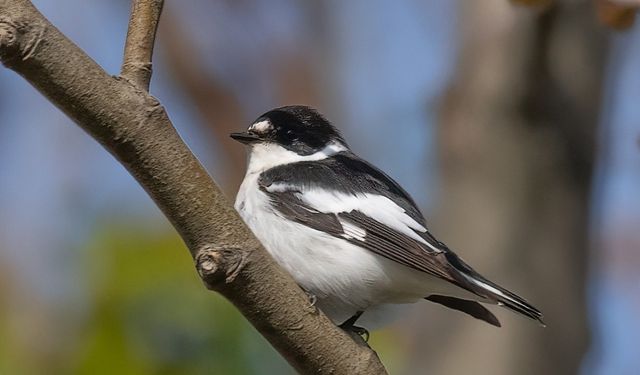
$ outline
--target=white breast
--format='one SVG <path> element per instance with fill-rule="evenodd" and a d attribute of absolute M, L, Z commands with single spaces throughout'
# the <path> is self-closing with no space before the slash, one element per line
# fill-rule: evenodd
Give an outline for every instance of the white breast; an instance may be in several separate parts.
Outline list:
<path fill-rule="evenodd" d="M 346 241 L 283 218 L 271 208 L 267 195 L 259 190 L 257 182 L 259 174 L 247 174 L 240 188 L 235 205 L 241 216 L 265 247 L 280 265 L 291 274 L 298 284 L 318 297 L 318 306 L 337 324 L 342 323 L 358 311 L 369 309 L 369 313 L 364 315 L 358 323 L 372 329 L 386 322 L 390 317 L 388 313 L 391 306 L 382 306 L 389 303 L 410 303 L 426 296 L 425 291 L 435 279 L 394 262 L 378 256 Z"/>
<path fill-rule="evenodd" d="M 247 175 L 238 194 L 235 207 L 248 225 L 279 264 L 285 268 L 301 286 L 313 292 L 319 298 L 325 298 L 329 296 L 337 296 L 345 301 L 364 308 L 374 301 L 369 290 L 372 284 L 384 282 L 384 274 L 375 256 L 367 251 L 335 237 L 283 218 L 280 214 L 272 209 L 267 195 L 257 188 L 257 175 Z M 358 288 L 358 293 L 354 290 L 348 288 Z"/>
<path fill-rule="evenodd" d="M 358 323 L 368 328 L 374 328 L 389 319 L 388 312 L 399 308 L 388 305 L 414 302 L 429 295 L 431 291 L 442 291 L 451 289 L 451 284 L 382 257 L 347 241 L 283 218 L 272 206 L 267 195 L 259 189 L 258 178 L 263 171 L 278 165 L 309 160 L 320 160 L 343 150 L 340 145 L 331 145 L 316 154 L 301 156 L 275 145 L 270 148 L 260 145 L 252 149 L 246 176 L 236 198 L 235 207 L 246 223 L 278 263 L 291 274 L 298 284 L 318 298 L 317 306 L 337 324 L 342 323 L 357 312 L 367 310 Z M 370 215 L 402 229 L 424 231 L 423 227 L 411 219 L 398 207 L 385 207 L 391 203 L 382 200 L 371 206 L 383 209 Z M 321 208 L 328 202 L 323 195 L 313 193 L 304 197 Z M 350 236 L 356 238 L 364 236 L 361 229 L 348 223 L 341 223 L 347 225 L 345 238 Z M 341 204 L 347 205 L 351 202 L 345 198 Z M 381 212 L 385 214 L 380 217 L 375 217 Z M 422 239 L 411 232 L 417 238 Z"/>

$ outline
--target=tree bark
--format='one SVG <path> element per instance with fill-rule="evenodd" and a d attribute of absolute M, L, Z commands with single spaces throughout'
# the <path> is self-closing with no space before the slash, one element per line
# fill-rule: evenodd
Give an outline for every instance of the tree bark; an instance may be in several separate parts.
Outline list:
<path fill-rule="evenodd" d="M 125 45 L 124 58 L 121 73 L 121 77 L 128 79 L 134 84 L 147 91 L 148 91 L 152 73 L 152 67 L 151 62 L 155 41 L 155 37 L 159 21 L 163 6 L 163 0 L 134 0 L 132 3 L 132 8 Z"/>
<path fill-rule="evenodd" d="M 196 267 L 207 288 L 217 291 L 229 299 L 272 345 L 300 372 L 319 374 L 383 374 L 385 370 L 374 352 L 360 341 L 356 341 L 334 325 L 313 306 L 291 278 L 273 260 L 242 221 L 227 199 L 177 134 L 161 104 L 146 91 L 147 65 L 131 64 L 123 69 L 126 79 L 109 75 L 49 22 L 26 0 L 0 0 L 0 59 L 5 66 L 17 72 L 108 150 L 140 183 L 180 234 L 196 263 Z M 155 23 L 134 19 L 130 24 L 145 25 L 143 43 L 127 42 L 133 50 L 127 50 L 125 61 L 150 63 L 149 41 L 153 42 Z M 138 34 L 130 29 L 129 37 Z"/>
<path fill-rule="evenodd" d="M 462 42 L 458 70 L 443 103 L 438 134 L 442 173 L 441 211 L 434 224 L 434 232 L 483 274 L 523 296 L 543 311 L 548 328 L 543 329 L 511 314 L 499 313 L 504 327 L 498 331 L 472 321 L 460 323 L 435 322 L 440 327 L 456 327 L 428 333 L 438 335 L 445 344 L 430 351 L 430 343 L 421 340 L 414 346 L 423 349 L 415 354 L 417 366 L 429 366 L 435 373 L 528 374 L 577 374 L 589 339 L 586 315 L 586 274 L 589 254 L 587 236 L 589 194 L 594 158 L 594 144 L 603 68 L 604 39 L 596 24 L 591 2 L 555 2 L 540 13 L 514 7 L 500 0 L 484 2 L 465 2 L 461 8 Z"/>

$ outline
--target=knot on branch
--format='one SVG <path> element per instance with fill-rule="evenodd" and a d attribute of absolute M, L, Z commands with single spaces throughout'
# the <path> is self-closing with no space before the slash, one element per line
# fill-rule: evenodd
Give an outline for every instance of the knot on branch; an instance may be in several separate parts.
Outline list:
<path fill-rule="evenodd" d="M 46 29 L 46 25 L 38 23 L 30 23 L 14 21 L 5 17 L 0 17 L 0 60 L 6 67 L 11 68 L 17 61 L 26 61 L 36 52 L 39 45 L 43 38 L 44 33 Z"/>
<path fill-rule="evenodd" d="M 196 253 L 195 261 L 196 269 L 207 288 L 213 290 L 218 289 L 215 287 L 221 283 L 232 283 L 244 266 L 248 255 L 248 251 L 242 247 L 230 245 L 225 246 L 209 245 L 205 245 Z"/>
<path fill-rule="evenodd" d="M 9 57 L 16 54 L 19 49 L 18 48 L 17 38 L 18 30 L 17 25 L 9 20 L 0 18 L 0 58 L 4 64 L 8 66 L 7 61 L 11 59 Z"/>

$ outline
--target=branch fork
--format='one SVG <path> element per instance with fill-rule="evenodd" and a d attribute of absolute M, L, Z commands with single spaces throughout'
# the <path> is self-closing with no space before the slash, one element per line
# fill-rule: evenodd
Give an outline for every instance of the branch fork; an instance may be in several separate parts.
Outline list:
<path fill-rule="evenodd" d="M 207 287 L 223 294 L 298 372 L 308 374 L 386 374 L 375 352 L 359 345 L 321 313 L 310 306 L 305 294 L 287 273 L 279 267 L 246 226 L 230 203 L 177 133 L 163 108 L 148 92 L 151 75 L 150 65 L 155 35 L 162 6 L 162 0 L 134 0 L 127 38 L 121 75 L 124 80 L 110 75 L 44 18 L 28 0 L 0 0 L 0 59 L 4 65 L 18 73 L 109 151 L 132 175 L 146 191 L 180 234 L 195 261 L 197 270 Z"/>
<path fill-rule="evenodd" d="M 120 75 L 135 85 L 147 91 L 148 91 L 152 74 L 152 58 L 158 24 L 163 7 L 164 0 L 134 0 L 132 3 L 132 8 L 125 45 L 123 63 Z"/>

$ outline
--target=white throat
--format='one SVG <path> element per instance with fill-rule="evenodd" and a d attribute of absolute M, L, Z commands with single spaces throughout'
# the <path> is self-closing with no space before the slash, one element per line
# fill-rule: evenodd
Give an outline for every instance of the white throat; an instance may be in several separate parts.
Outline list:
<path fill-rule="evenodd" d="M 315 161 L 324 159 L 340 152 L 349 150 L 345 146 L 338 143 L 331 143 L 321 150 L 309 155 L 300 155 L 277 144 L 273 143 L 262 143 L 260 144 L 252 145 L 250 149 L 247 170 L 247 174 L 260 173 L 268 169 L 281 165 L 305 161 Z"/>

